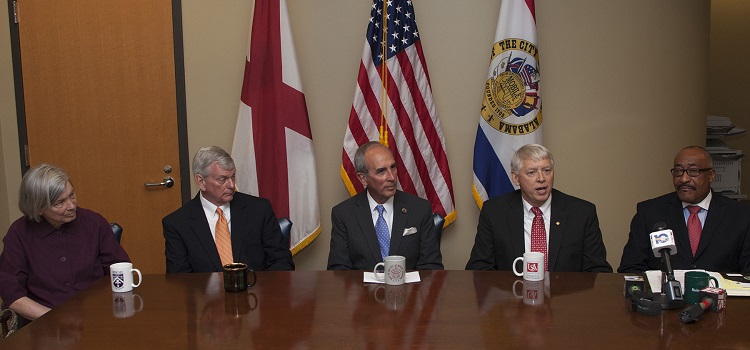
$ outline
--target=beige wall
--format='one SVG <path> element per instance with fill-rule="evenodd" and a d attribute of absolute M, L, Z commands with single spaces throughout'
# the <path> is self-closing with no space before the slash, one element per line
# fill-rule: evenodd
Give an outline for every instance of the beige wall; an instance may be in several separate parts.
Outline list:
<path fill-rule="evenodd" d="M 750 54 L 750 2 L 741 0 L 713 0 L 711 10 L 711 20 L 710 36 L 708 113 L 712 115 L 723 115 L 729 117 L 736 126 L 750 131 L 750 100 L 747 96 L 750 79 L 750 66 L 747 61 Z M 750 133 L 722 138 L 729 147 L 743 150 L 745 154 L 750 154 Z M 750 159 L 744 158 L 742 163 L 743 180 L 741 184 L 742 194 L 750 194 Z"/>
<path fill-rule="evenodd" d="M 636 203 L 672 190 L 668 169 L 677 150 L 686 144 L 703 144 L 706 111 L 707 77 L 706 73 L 710 4 L 709 0 L 610 0 L 536 0 L 545 123 L 544 142 L 556 156 L 556 188 L 596 203 L 611 265 L 617 267 Z M 487 59 L 497 23 L 499 0 L 414 0 L 419 28 L 433 87 L 434 97 L 445 135 L 456 197 L 458 220 L 444 231 L 442 247 L 446 269 L 464 269 L 475 235 L 478 210 L 471 196 L 472 153 L 482 89 L 488 67 Z M 323 233 L 294 258 L 299 269 L 325 269 L 330 239 L 330 207 L 348 197 L 338 173 L 344 128 L 349 115 L 371 2 L 367 0 L 287 0 L 315 144 Z M 189 148 L 191 154 L 204 145 L 214 144 L 230 149 L 232 144 L 253 2 L 246 0 L 199 1 L 183 0 L 183 9 Z M 6 188 L 13 194 L 18 183 L 17 142 L 14 110 L 4 103 L 13 100 L 9 73 L 9 47 L 0 42 L 0 70 L 3 74 L 0 90 L 0 125 L 5 162 Z M 7 26 L 0 24 L 0 36 L 8 37 Z M 9 205 L 10 218 L 18 215 L 13 205 Z M 0 222 L 4 215 L 4 201 L 0 201 Z"/>

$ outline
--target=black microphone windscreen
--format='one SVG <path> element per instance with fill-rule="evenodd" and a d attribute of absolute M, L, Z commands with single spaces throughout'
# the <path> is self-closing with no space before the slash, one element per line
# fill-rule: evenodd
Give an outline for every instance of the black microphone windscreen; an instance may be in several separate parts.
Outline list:
<path fill-rule="evenodd" d="M 667 228 L 666 224 L 662 222 L 658 222 L 652 227 L 654 227 L 654 231 L 659 231 L 663 230 Z"/>

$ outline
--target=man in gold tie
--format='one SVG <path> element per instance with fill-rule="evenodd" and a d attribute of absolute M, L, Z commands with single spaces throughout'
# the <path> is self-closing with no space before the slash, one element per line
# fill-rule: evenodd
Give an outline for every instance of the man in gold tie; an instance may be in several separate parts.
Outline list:
<path fill-rule="evenodd" d="M 750 207 L 711 191 L 711 185 L 716 175 L 711 156 L 704 148 L 697 146 L 688 146 L 679 151 L 670 170 L 675 191 L 637 204 L 637 211 L 631 222 L 629 239 L 624 249 L 618 272 L 641 272 L 647 270 L 657 270 L 661 268 L 661 260 L 653 254 L 650 245 L 650 233 L 656 230 L 655 226 L 660 222 L 673 231 L 677 250 L 676 254 L 671 256 L 671 264 L 674 269 L 702 269 L 719 272 L 750 272 Z"/>
<path fill-rule="evenodd" d="M 222 271 L 222 266 L 232 262 L 241 262 L 258 271 L 267 270 L 294 270 L 294 264 L 289 250 L 285 243 L 276 217 L 269 200 L 237 192 L 235 188 L 235 163 L 227 152 L 216 146 L 201 148 L 193 157 L 192 172 L 200 191 L 192 200 L 162 220 L 165 243 L 166 273 L 198 272 L 215 272 Z"/>

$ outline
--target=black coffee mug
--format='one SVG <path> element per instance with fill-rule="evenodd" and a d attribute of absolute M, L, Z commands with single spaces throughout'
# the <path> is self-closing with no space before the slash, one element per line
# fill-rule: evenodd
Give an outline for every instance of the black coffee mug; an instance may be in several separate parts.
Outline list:
<path fill-rule="evenodd" d="M 247 264 L 241 263 L 231 263 L 223 266 L 224 283 L 224 287 L 227 292 L 239 292 L 246 291 L 248 287 L 253 287 L 256 283 L 257 279 L 255 271 L 252 269 L 248 268 Z M 252 282 L 248 283 L 248 275 L 252 274 Z"/>

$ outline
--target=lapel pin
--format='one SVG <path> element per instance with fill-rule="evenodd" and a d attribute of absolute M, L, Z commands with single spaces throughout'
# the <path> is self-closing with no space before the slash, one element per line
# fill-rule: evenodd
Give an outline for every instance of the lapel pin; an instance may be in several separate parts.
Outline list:
<path fill-rule="evenodd" d="M 556 225 L 559 226 L 560 224 L 559 220 L 558 222 L 557 220 Z"/>
<path fill-rule="evenodd" d="M 402 208 L 402 213 L 406 214 L 407 213 L 407 209 L 406 208 Z"/>

